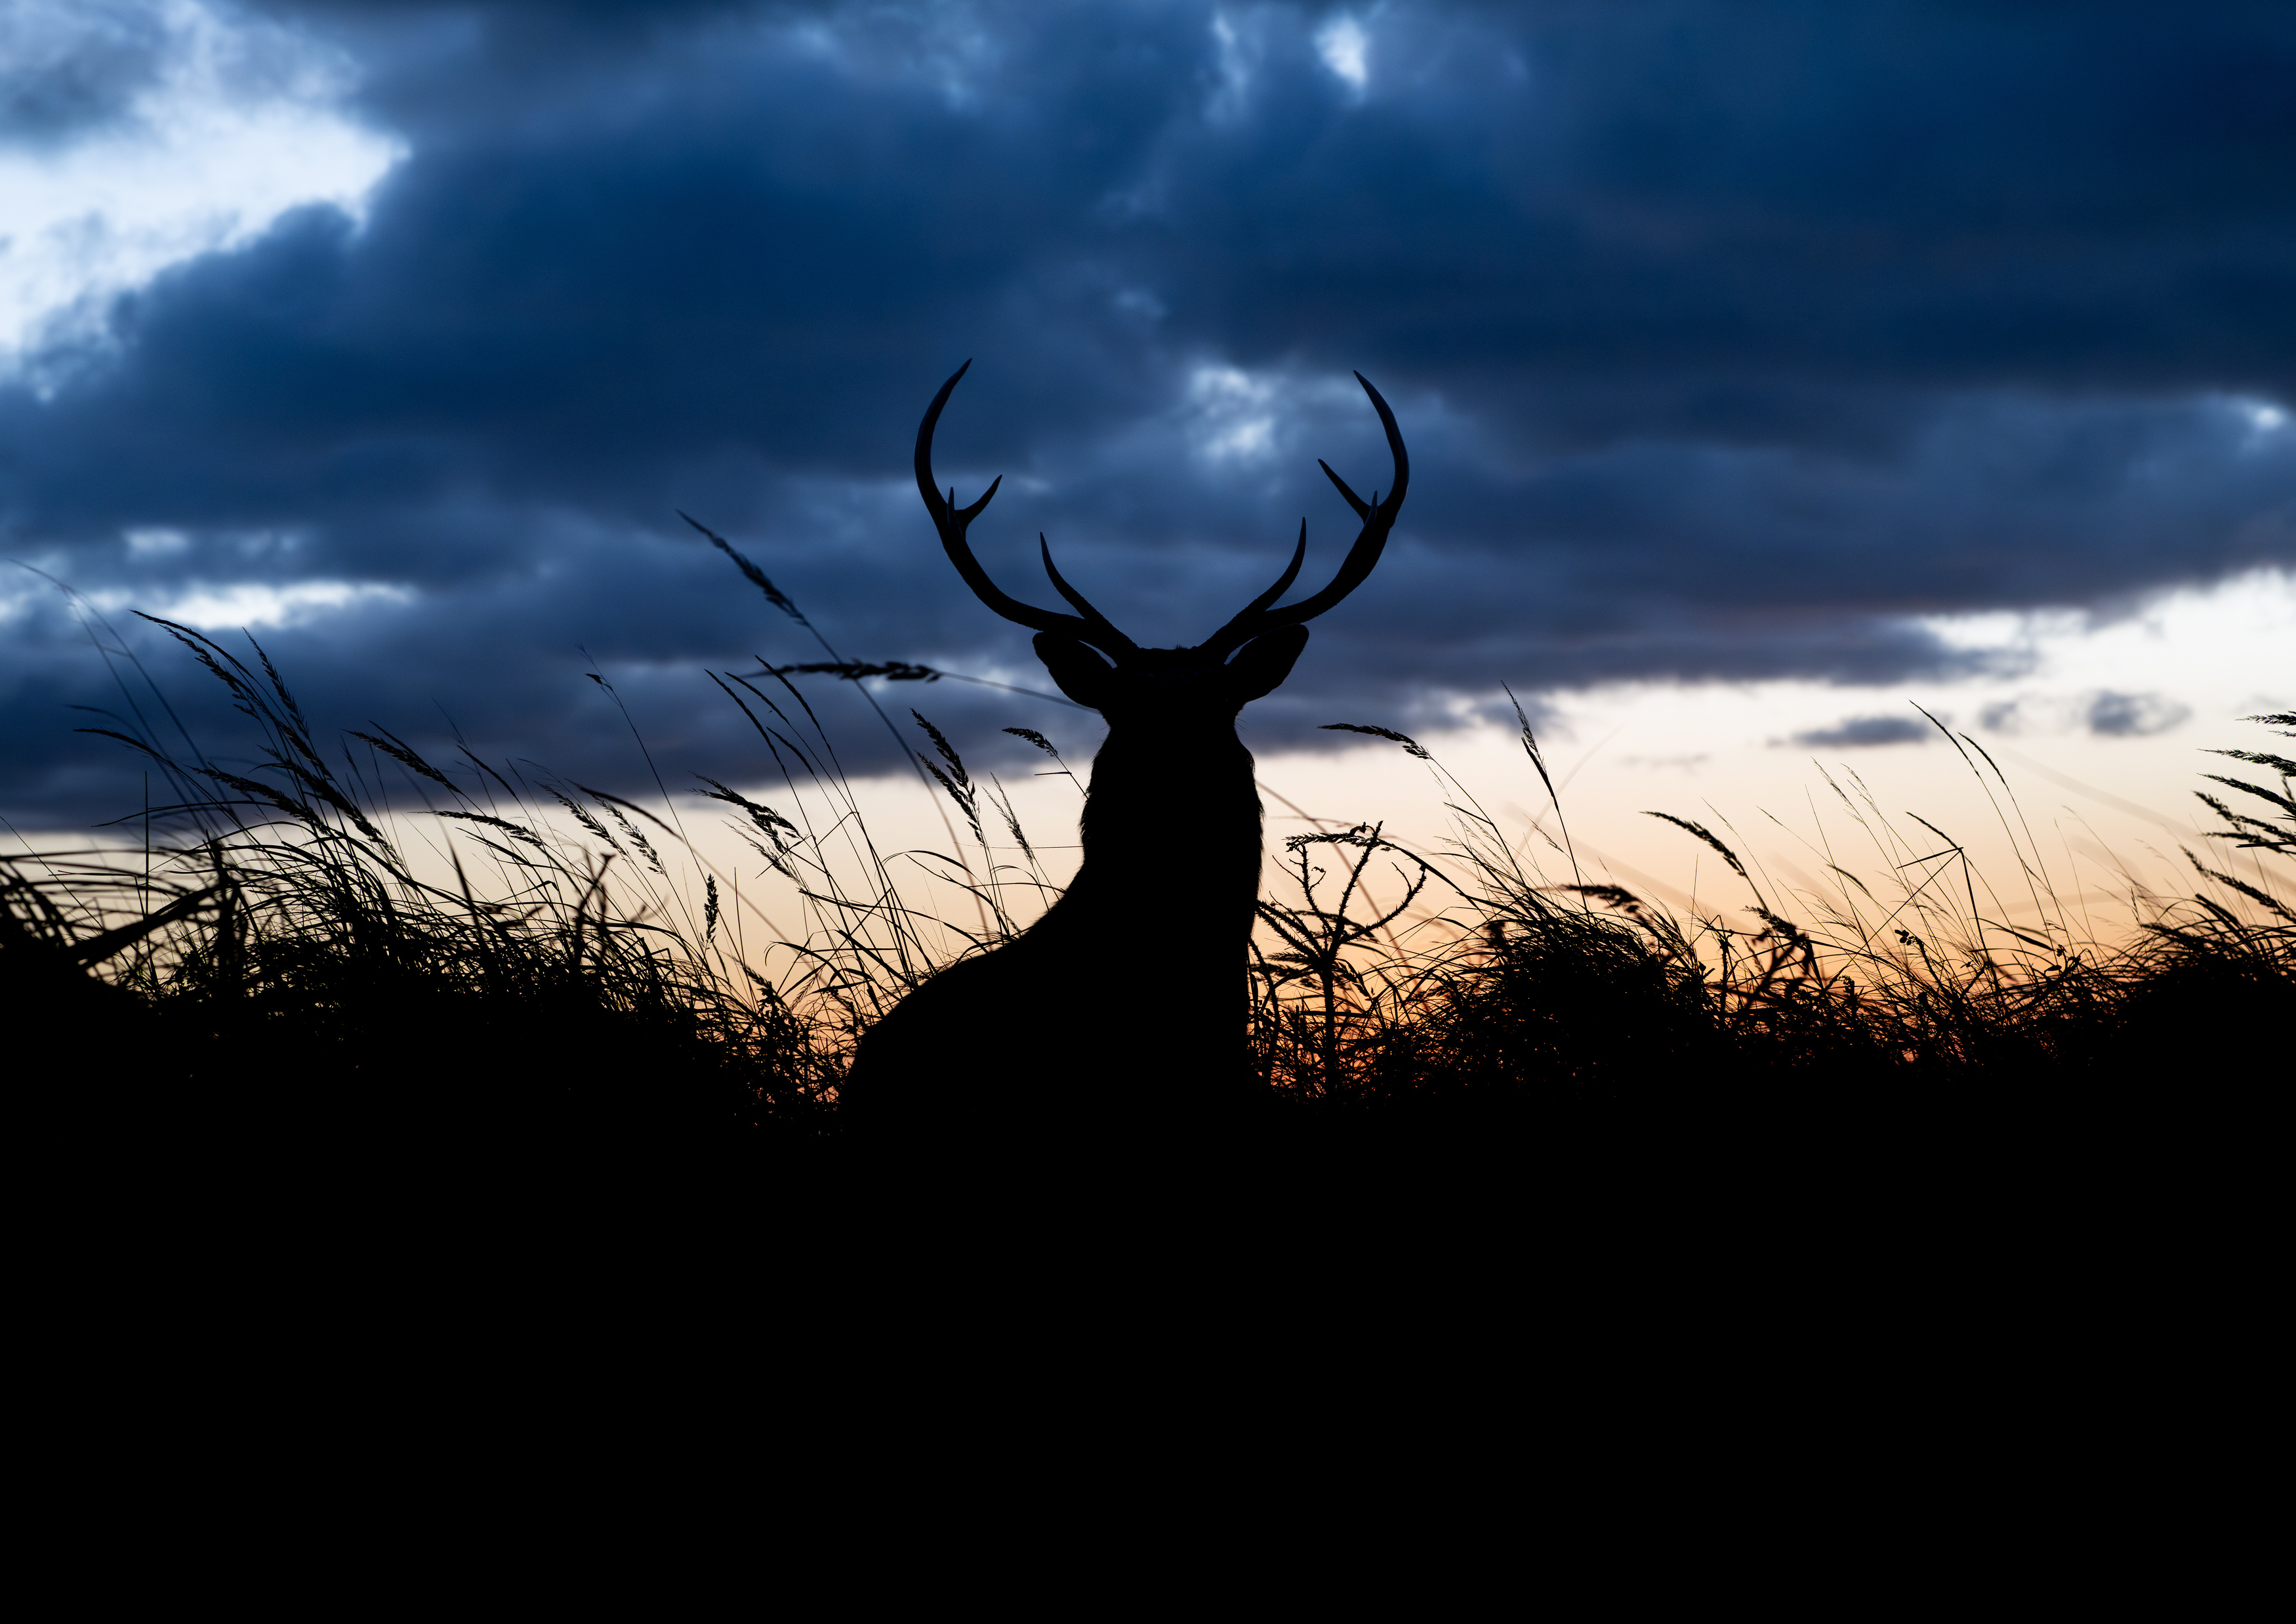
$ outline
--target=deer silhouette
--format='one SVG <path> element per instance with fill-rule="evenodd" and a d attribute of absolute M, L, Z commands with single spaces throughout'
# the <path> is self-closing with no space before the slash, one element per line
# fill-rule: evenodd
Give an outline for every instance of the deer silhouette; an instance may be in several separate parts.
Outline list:
<path fill-rule="evenodd" d="M 996 614 L 1037 631 L 1033 647 L 1062 693 L 1106 719 L 1081 818 L 1082 865 L 1064 893 L 1029 930 L 994 951 L 951 964 L 913 991 L 863 1038 L 841 1098 L 857 1130 L 926 1144 L 986 1136 L 1010 1142 L 1153 1139 L 1212 1127 L 1249 1109 L 1253 1095 L 1246 1058 L 1246 966 L 1262 865 L 1262 815 L 1250 755 L 1235 732 L 1241 707 L 1282 685 L 1309 639 L 1304 623 L 1334 607 L 1372 574 L 1402 504 L 1409 475 L 1406 451 L 1391 410 L 1369 381 L 1356 374 L 1382 424 L 1394 464 L 1391 490 L 1365 503 L 1325 463 L 1319 464 L 1363 524 L 1334 579 L 1313 596 L 1277 608 L 1305 560 L 1306 522 L 1283 575 L 1199 646 L 1140 648 L 1061 577 L 1040 535 L 1044 569 L 1074 615 L 1037 609 L 1004 594 L 972 554 L 966 532 L 1000 488 L 1001 476 L 969 507 L 939 492 L 930 462 L 934 430 L 969 361 L 940 387 L 917 431 L 914 477 L 949 560 L 971 590 Z"/>

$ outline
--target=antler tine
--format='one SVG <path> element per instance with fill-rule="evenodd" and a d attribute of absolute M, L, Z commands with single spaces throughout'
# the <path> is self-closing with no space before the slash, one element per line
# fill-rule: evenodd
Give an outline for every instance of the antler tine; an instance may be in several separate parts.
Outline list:
<path fill-rule="evenodd" d="M 1119 648 L 1128 650 L 1136 646 L 1061 576 L 1051 557 L 1048 543 L 1040 531 L 1040 547 L 1044 567 L 1051 582 L 1062 597 L 1077 609 L 1086 620 L 1095 627 L 1098 635 L 1086 639 L 1116 652 Z M 1113 646 L 1104 640 L 1115 639 Z"/>
<path fill-rule="evenodd" d="M 1318 464 L 1360 519 L 1368 518 L 1372 511 L 1372 504 L 1360 498 L 1337 472 L 1327 463 L 1318 458 Z"/>
<path fill-rule="evenodd" d="M 1201 646 L 1223 653 L 1250 638 L 1257 631 L 1260 615 L 1289 588 L 1297 578 L 1303 562 L 1306 545 L 1306 521 L 1303 517 L 1297 544 L 1290 562 L 1275 584 L 1258 596 Z"/>
<path fill-rule="evenodd" d="M 914 472 L 920 493 L 939 529 L 944 528 L 954 511 L 954 488 L 945 501 L 938 489 L 931 466 L 931 447 L 938 420 L 954 390 L 971 365 L 970 357 L 941 386 L 922 422 L 914 450 Z"/>
<path fill-rule="evenodd" d="M 1294 553 L 1285 569 L 1275 582 L 1249 605 L 1243 612 L 1247 614 L 1258 614 L 1275 603 L 1296 579 L 1304 562 L 1307 536 L 1307 521 L 1303 515 Z"/>
<path fill-rule="evenodd" d="M 1223 654 L 1265 631 L 1312 619 L 1338 603 L 1365 581 L 1378 562 L 1406 494 L 1409 473 L 1407 453 L 1391 410 L 1378 391 L 1360 373 L 1354 373 L 1381 419 L 1394 466 L 1394 484 L 1383 501 L 1363 502 L 1327 463 L 1318 463 L 1365 523 L 1334 578 L 1322 591 L 1297 603 L 1272 610 L 1264 607 L 1288 586 L 1300 564 L 1298 559 L 1274 593 L 1256 601 L 1201 646 L 1206 652 Z"/>
<path fill-rule="evenodd" d="M 976 597 L 1001 617 L 1037 630 L 1060 634 L 1103 647 L 1110 653 L 1136 652 L 1136 645 L 1095 611 L 1089 619 L 1035 608 L 1009 596 L 996 586 L 973 556 L 966 538 L 966 527 L 985 509 L 1001 485 L 1001 474 L 978 501 L 961 510 L 955 506 L 954 488 L 945 499 L 937 488 L 931 463 L 931 443 L 938 421 L 955 388 L 971 365 L 970 358 L 943 383 L 921 422 L 914 451 L 914 471 L 917 486 L 950 561 Z M 1081 607 L 1089 607 L 1062 586 L 1062 590 Z"/>

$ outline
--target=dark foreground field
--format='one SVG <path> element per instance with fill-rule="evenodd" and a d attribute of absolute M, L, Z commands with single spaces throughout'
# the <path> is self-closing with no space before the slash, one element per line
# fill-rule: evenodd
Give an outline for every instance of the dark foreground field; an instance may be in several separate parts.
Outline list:
<path fill-rule="evenodd" d="M 1447 866 L 1399 850 L 1370 828 L 1293 840 L 1294 902 L 1269 901 L 1261 950 L 1237 992 L 1255 1103 L 1149 1144 L 1125 1132 L 1126 1111 L 930 1150 L 938 1172 L 1070 1177 L 1124 1169 L 1152 1179 L 1323 1168 L 1372 1194 L 1382 1178 L 1473 1167 L 1475 1179 L 1553 1180 L 1637 1166 L 1729 1182 L 1931 1158 L 2078 1159 L 2143 1140 L 2251 1152 L 2276 1123 L 2296 1052 L 2293 763 L 2268 750 L 2241 750 L 2205 798 L 2222 825 L 2194 858 L 2195 894 L 2154 906 L 2129 940 L 2103 947 L 2053 923 L 2010 930 L 1966 864 L 1922 870 L 1888 898 L 1853 879 L 1833 907 L 1768 897 L 1723 841 L 1685 822 L 1746 881 L 1759 933 L 1677 919 L 1613 886 L 1545 882 L 1470 828 Z M 529 813 L 534 787 L 473 758 L 448 772 L 389 736 L 357 735 L 377 772 L 386 766 L 494 858 L 487 883 L 419 880 L 390 838 L 378 783 L 333 770 L 282 682 L 183 632 L 266 734 L 267 767 L 243 775 L 119 729 L 176 788 L 150 855 L 57 854 L 0 863 L 0 986 L 20 1092 L 66 1118 L 72 1136 L 241 1170 L 382 1168 L 721 1186 L 872 1169 L 874 1152 L 840 1127 L 836 1087 L 858 1034 L 933 964 L 884 891 L 845 898 L 845 923 L 775 985 L 727 952 L 711 880 L 701 919 L 680 918 L 642 809 L 573 786 L 544 786 L 594 838 L 571 852 Z M 834 884 L 807 834 L 794 776 L 790 816 L 712 785 L 758 833 L 759 855 L 803 883 Z M 1186 922 L 1149 919 L 1109 978 L 1108 1041 L 1155 1013 L 1155 936 Z M 996 1035 L 950 1034 L 944 1086 L 992 1095 L 1000 1047 L 1028 1041 L 1024 1010 L 985 1013 Z M 1374 864 L 1421 903 L 1416 947 L 1401 906 L 1366 900 Z M 606 882 L 611 858 L 659 879 L 643 909 Z M 934 735 L 967 818 L 984 810 L 955 752 Z M 780 701 L 743 684 L 783 721 L 804 707 L 784 679 Z M 984 947 L 1013 925 L 999 906 Z"/>

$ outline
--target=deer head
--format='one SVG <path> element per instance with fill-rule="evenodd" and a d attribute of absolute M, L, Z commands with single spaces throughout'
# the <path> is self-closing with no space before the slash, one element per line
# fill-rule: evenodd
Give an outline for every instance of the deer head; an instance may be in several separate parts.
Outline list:
<path fill-rule="evenodd" d="M 936 423 L 970 360 L 942 385 L 921 423 L 914 455 L 916 482 L 951 562 L 976 595 L 999 616 L 1037 630 L 1033 647 L 1064 693 L 1111 719 L 1232 718 L 1242 705 L 1280 686 L 1308 639 L 1304 623 L 1336 605 L 1365 580 L 1377 564 L 1406 494 L 1409 472 L 1406 451 L 1392 413 L 1374 387 L 1356 374 L 1382 423 L 1393 462 L 1394 483 L 1384 499 L 1362 500 L 1326 463 L 1318 464 L 1364 523 L 1339 571 L 1324 589 L 1296 603 L 1274 607 L 1300 573 L 1306 548 L 1305 519 L 1290 563 L 1275 583 L 1205 641 L 1191 648 L 1141 648 L 1060 576 L 1041 534 L 1039 548 L 1051 585 L 1078 612 L 1070 614 L 1037 609 L 1009 596 L 996 586 L 968 548 L 967 528 L 988 506 L 1001 485 L 1000 475 L 972 505 L 957 508 L 955 491 L 940 494 L 930 463 Z"/>

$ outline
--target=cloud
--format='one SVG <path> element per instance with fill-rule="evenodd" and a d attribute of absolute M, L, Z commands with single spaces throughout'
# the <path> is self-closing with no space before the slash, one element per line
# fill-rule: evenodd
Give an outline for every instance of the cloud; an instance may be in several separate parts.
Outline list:
<path fill-rule="evenodd" d="M 2106 691 L 2096 693 L 2086 707 L 2085 720 L 2091 734 L 2111 737 L 2142 737 L 2168 731 L 2182 724 L 2192 714 L 2190 707 L 2155 693 L 2128 694 Z"/>
<path fill-rule="evenodd" d="M 9 232 L 0 242 L 0 379 L 13 372 L 42 394 L 53 392 L 80 349 L 103 340 L 105 304 L 172 264 L 253 241 L 291 208 L 321 200 L 357 217 L 369 190 L 404 152 L 400 144 L 344 117 L 341 106 L 355 76 L 347 58 L 290 30 L 226 15 L 194 0 L 154 6 L 56 4 L 29 0 L 0 21 L 0 59 L 12 62 L 0 85 L 0 195 Z"/>
<path fill-rule="evenodd" d="M 196 589 L 176 600 L 158 605 L 151 611 L 161 618 L 208 631 L 255 630 L 301 625 L 329 618 L 348 607 L 379 603 L 404 604 L 413 601 L 410 593 L 383 586 L 338 581 L 302 581 L 283 587 L 242 582 L 224 590 Z"/>
<path fill-rule="evenodd" d="M 0 139 L 17 146 L 48 147 L 127 117 L 136 98 L 148 93 L 162 78 L 169 31 L 164 16 L 150 7 L 84 0 L 65 4 L 20 0 L 0 15 Z"/>
<path fill-rule="evenodd" d="M 1853 685 L 2014 670 L 2020 651 L 1943 638 L 1937 616 L 2109 603 L 2296 558 L 2296 222 L 2284 208 L 2296 21 L 2273 8 L 1909 10 L 1884 30 L 1844 7 L 1251 6 L 356 4 L 113 5 L 17 75 L 6 161 L 46 185 L 104 142 L 196 170 L 201 136 L 136 112 L 196 66 L 186 16 L 253 42 L 205 79 L 217 119 L 299 119 L 368 161 L 230 203 L 235 225 L 66 289 L 81 326 L 45 332 L 0 399 L 0 524 L 11 552 L 111 604 L 270 604 L 266 643 L 319 706 L 417 729 L 444 704 L 474 740 L 611 776 L 582 649 L 705 771 L 745 747 L 700 668 L 818 653 L 675 517 L 692 511 L 750 554 L 848 655 L 1029 679 L 1028 639 L 964 594 L 934 546 L 904 463 L 923 402 L 958 360 L 979 357 L 941 429 L 939 472 L 971 494 L 1007 475 L 976 547 L 1004 589 L 1047 604 L 1034 537 L 1048 535 L 1069 577 L 1144 642 L 1196 642 L 1275 576 L 1305 514 L 1312 591 L 1354 531 L 1315 459 L 1365 489 L 1390 477 L 1357 368 L 1397 406 L 1414 456 L 1412 496 L 1379 573 L 1323 620 L 1291 684 L 1246 716 L 1261 741 L 1308 743 L 1329 714 L 1447 715 L 1492 692 L 1645 678 L 1806 677 Z M 7 806 L 79 816 L 107 791 L 53 735 L 105 679 L 59 606 L 39 599 L 0 653 Z M 1038 724 L 939 685 L 945 726 Z M 854 766 L 893 759 L 857 738 Z"/>
<path fill-rule="evenodd" d="M 2191 718 L 2190 706 L 2156 692 L 2130 693 L 2100 689 L 2070 695 L 2023 694 L 1988 705 L 1980 713 L 1980 725 L 1988 730 L 2010 735 L 2062 734 L 2083 730 L 2098 737 L 2145 737 L 2172 730 Z"/>
<path fill-rule="evenodd" d="M 1369 37 L 1362 26 L 1354 17 L 1342 13 L 1321 29 L 1313 37 L 1317 53 L 1326 68 L 1356 92 L 1360 93 L 1367 86 Z"/>
<path fill-rule="evenodd" d="M 1807 748 L 1862 748 L 1926 742 L 1935 736 L 1935 729 L 1923 720 L 1894 715 L 1874 715 L 1849 718 L 1831 726 L 1795 733 L 1788 742 Z"/>

